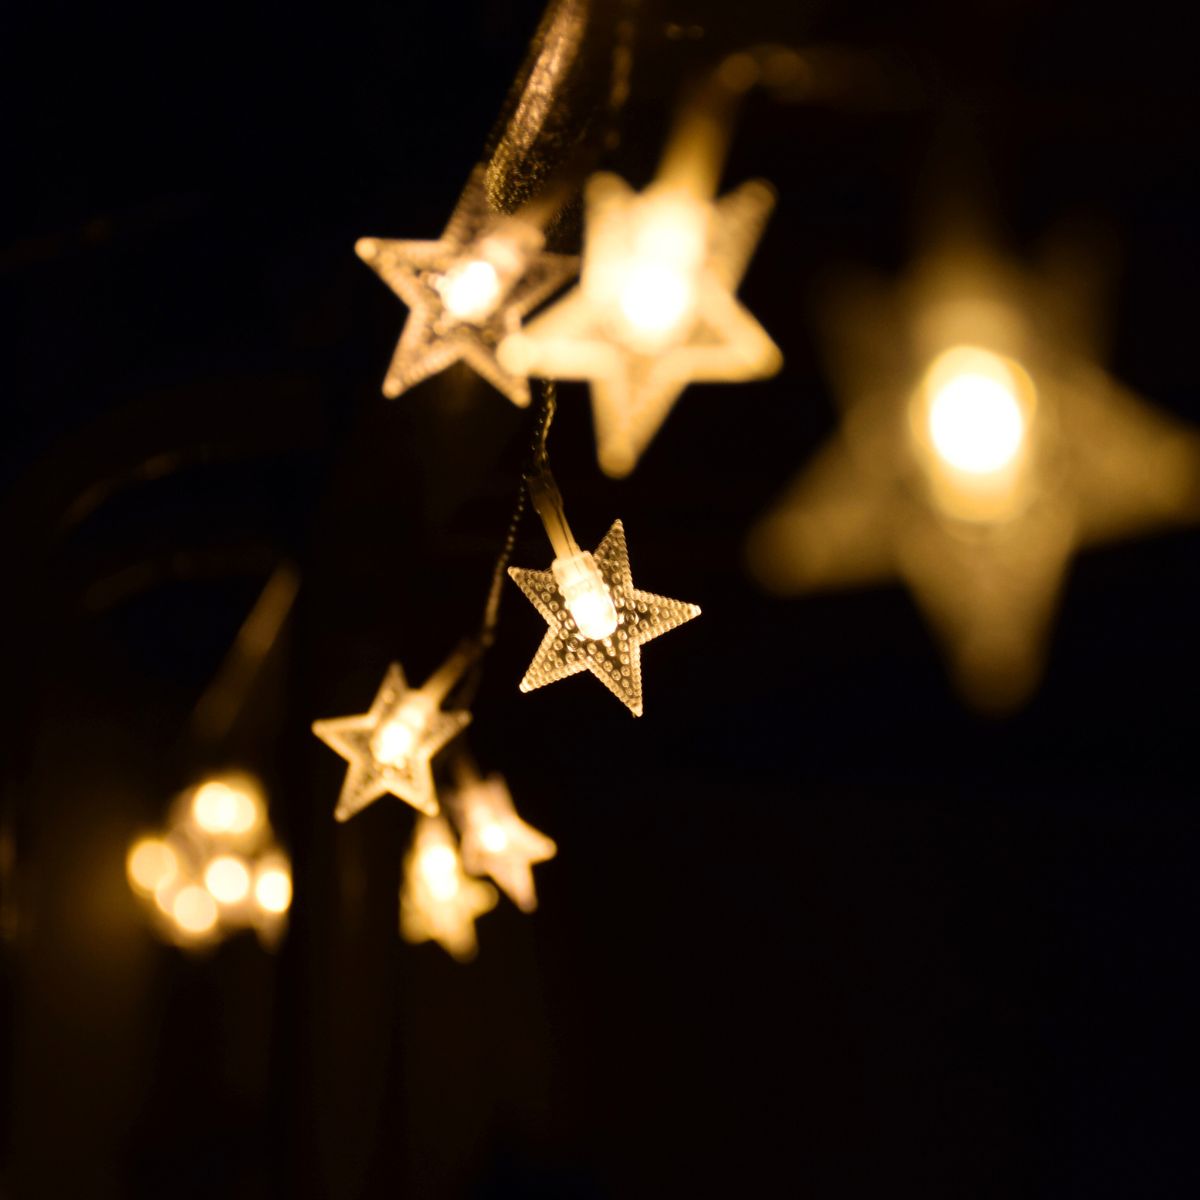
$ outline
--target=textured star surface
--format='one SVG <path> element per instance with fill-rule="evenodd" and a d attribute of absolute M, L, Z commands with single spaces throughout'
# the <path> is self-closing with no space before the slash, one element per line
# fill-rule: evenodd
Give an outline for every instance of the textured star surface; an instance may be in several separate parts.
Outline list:
<path fill-rule="evenodd" d="M 420 817 L 417 822 L 410 851 L 406 859 L 400 899 L 400 931 L 405 940 L 416 944 L 433 939 L 458 961 L 468 961 L 476 956 L 478 948 L 475 920 L 496 906 L 496 889 L 486 882 L 467 876 L 448 824 L 441 817 Z"/>
<path fill-rule="evenodd" d="M 618 623 L 612 636 L 599 640 L 586 638 L 579 631 L 551 570 L 510 567 L 508 572 L 550 626 L 519 688 L 526 692 L 588 670 L 637 716 L 642 715 L 641 645 L 699 615 L 700 607 L 634 588 L 623 526 L 617 519 L 594 552 L 595 561 L 616 608 Z"/>
<path fill-rule="evenodd" d="M 336 820 L 344 821 L 385 794 L 392 794 L 432 817 L 439 812 L 431 769 L 431 759 L 471 721 L 471 713 L 464 711 L 445 711 L 435 707 L 417 733 L 412 750 L 398 762 L 387 763 L 377 760 L 372 748 L 373 736 L 415 689 L 408 688 L 401 665 L 392 663 L 369 710 L 364 714 L 314 721 L 312 729 L 317 736 L 346 760 L 349 764 L 335 813 Z"/>
<path fill-rule="evenodd" d="M 462 858 L 465 869 L 471 875 L 491 877 L 500 888 L 522 911 L 531 912 L 538 906 L 531 865 L 549 860 L 557 853 L 555 842 L 522 820 L 515 812 L 508 787 L 498 774 L 460 790 L 457 796 L 457 817 L 460 829 Z"/>
<path fill-rule="evenodd" d="M 598 458 L 603 469 L 612 476 L 628 475 L 690 382 L 733 382 L 770 376 L 782 365 L 782 355 L 764 329 L 734 296 L 775 201 L 767 185 L 751 181 L 710 204 L 707 256 L 694 281 L 696 291 L 693 315 L 674 343 L 653 353 L 642 353 L 616 336 L 611 290 L 592 284 L 614 258 L 627 252 L 628 229 L 647 193 L 637 194 L 615 174 L 594 175 L 587 188 L 584 258 L 581 284 L 503 344 L 499 357 L 514 370 L 555 379 L 590 380 Z"/>
<path fill-rule="evenodd" d="M 868 583 L 901 577 L 944 642 L 961 690 L 979 708 L 1008 709 L 1024 701 L 1040 678 L 1051 619 L 1070 559 L 1080 547 L 1200 516 L 1200 437 L 1124 390 L 1093 363 L 1095 317 L 1071 276 L 1018 274 L 975 248 L 932 256 L 896 289 L 854 288 L 831 311 L 829 342 L 844 409 L 841 429 L 751 535 L 751 563 L 765 584 L 783 593 Z M 938 509 L 911 448 L 910 413 L 912 390 L 925 363 L 949 344 L 972 343 L 1021 361 L 1037 391 L 1039 413 L 1024 499 L 1009 518 L 991 523 L 954 520 Z"/>
<path fill-rule="evenodd" d="M 578 271 L 577 257 L 543 252 L 540 232 L 510 217 L 495 213 L 488 205 L 483 168 L 478 168 L 472 175 L 441 238 L 423 241 L 362 238 L 355 251 L 411 309 L 383 384 L 384 394 L 393 398 L 461 359 L 518 406 L 528 406 L 530 397 L 527 377 L 500 367 L 495 350 L 502 339 L 518 330 L 525 315 L 566 284 Z M 495 312 L 477 324 L 457 318 L 447 310 L 436 286 L 448 269 L 473 258 L 472 248 L 488 237 L 505 237 L 525 259 L 523 271 L 505 294 Z"/>

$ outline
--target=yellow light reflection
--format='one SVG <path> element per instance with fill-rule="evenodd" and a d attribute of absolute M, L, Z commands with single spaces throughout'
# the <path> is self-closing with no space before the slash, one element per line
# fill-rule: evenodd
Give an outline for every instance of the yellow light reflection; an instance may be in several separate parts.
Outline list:
<path fill-rule="evenodd" d="M 292 896 L 292 885 L 290 875 L 283 866 L 274 865 L 259 869 L 255 883 L 255 897 L 258 904 L 265 912 L 272 914 L 281 914 L 287 911 L 290 905 Z"/>
<path fill-rule="evenodd" d="M 159 838 L 147 837 L 139 840 L 131 848 L 127 856 L 127 875 L 134 889 L 148 895 L 170 884 L 177 874 L 178 868 L 177 856 L 172 848 Z"/>
<path fill-rule="evenodd" d="M 257 786 L 249 778 L 231 778 L 225 779 L 213 779 L 205 782 L 196 789 L 192 803 L 193 818 L 202 830 L 210 834 L 248 834 L 258 825 L 262 815 Z"/>

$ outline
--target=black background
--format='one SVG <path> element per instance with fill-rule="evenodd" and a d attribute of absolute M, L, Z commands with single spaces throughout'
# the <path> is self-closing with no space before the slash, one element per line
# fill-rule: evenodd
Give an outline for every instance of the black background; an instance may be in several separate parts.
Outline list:
<path fill-rule="evenodd" d="M 1077 4 L 644 4 L 639 18 L 632 95 L 609 166 L 644 184 L 688 73 L 747 43 L 809 40 L 876 53 L 900 82 L 892 98 L 806 106 L 753 97 L 743 112 L 726 179 L 767 176 L 782 198 L 741 294 L 783 348 L 788 365 L 771 383 L 690 389 L 632 478 L 616 484 L 596 471 L 584 389 L 565 386 L 550 449 L 579 540 L 590 545 L 621 515 L 640 585 L 701 604 L 702 618 L 648 647 L 642 721 L 585 678 L 522 697 L 515 686 L 539 638 L 540 619 L 510 587 L 470 738 L 484 767 L 504 770 L 522 813 L 559 841 L 559 859 L 537 870 L 542 909 L 528 919 L 506 904 L 480 922 L 481 956 L 469 968 L 396 937 L 396 885 L 410 811 L 389 801 L 335 827 L 341 763 L 306 731 L 313 717 L 363 710 L 392 656 L 419 681 L 476 621 L 510 507 L 530 419 L 461 368 L 390 404 L 377 391 L 404 309 L 351 252 L 356 236 L 437 236 L 498 111 L 540 14 L 536 3 L 374 1 L 336 5 L 29 6 L 5 16 L 4 438 L 3 1117 L 3 1195 L 84 1197 L 782 1195 L 817 1197 L 1193 1197 L 1197 1187 L 1195 1068 L 1187 1052 L 1196 1014 L 1196 533 L 1180 531 L 1083 554 L 1070 571 L 1043 688 L 1023 712 L 1002 721 L 972 716 L 953 697 L 928 630 L 900 587 L 787 601 L 763 597 L 742 569 L 744 532 L 834 427 L 836 410 L 810 317 L 816 283 L 842 263 L 899 273 L 948 154 L 985 200 L 1000 246 L 1022 260 L 1066 222 L 1103 230 L 1114 250 L 1108 368 L 1167 411 L 1200 424 L 1196 393 L 1197 161 L 1191 48 L 1164 12 Z M 153 943 L 123 879 L 124 847 L 200 769 L 234 760 L 262 773 L 297 876 L 291 938 L 275 959 L 245 936 L 196 961 Z M 293 621 L 229 743 L 204 750 L 187 739 L 189 716 L 271 568 L 288 558 L 304 580 Z M 517 563 L 545 567 L 550 551 L 532 520 L 518 540 Z M 703 37 L 667 38 L 666 23 L 701 26 Z"/>

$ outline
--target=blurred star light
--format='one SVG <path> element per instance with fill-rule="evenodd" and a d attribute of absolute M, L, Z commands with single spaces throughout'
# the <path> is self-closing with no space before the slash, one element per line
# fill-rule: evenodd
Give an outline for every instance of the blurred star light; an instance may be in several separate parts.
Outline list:
<path fill-rule="evenodd" d="M 312 731 L 349 763 L 334 817 L 342 822 L 389 792 L 431 817 L 438 813 L 431 763 L 434 756 L 472 720 L 468 711 L 442 711 L 441 704 L 450 688 L 458 681 L 465 663 L 457 652 L 420 689 L 409 688 L 400 664 L 391 663 L 368 713 L 314 721 Z"/>
<path fill-rule="evenodd" d="M 549 571 L 511 567 L 508 572 L 550 626 L 519 688 L 526 692 L 588 670 L 635 714 L 642 715 L 641 645 L 699 615 L 699 606 L 634 589 L 622 522 L 617 519 L 594 552 L 559 553 Z"/>
<path fill-rule="evenodd" d="M 529 387 L 524 373 L 502 368 L 495 353 L 500 340 L 518 329 L 524 316 L 567 283 L 578 270 L 578 258 L 543 251 L 544 237 L 534 220 L 497 213 L 488 204 L 483 167 L 474 171 L 440 240 L 412 241 L 363 238 L 356 245 L 356 252 L 411 309 L 382 388 L 392 398 L 462 359 L 518 406 L 529 405 Z"/>
<path fill-rule="evenodd" d="M 467 876 L 450 827 L 444 818 L 421 816 L 417 820 L 410 849 L 406 857 L 400 897 L 400 930 L 406 940 L 413 943 L 434 940 L 458 961 L 468 961 L 476 956 L 478 946 L 474 920 L 493 908 L 497 901 L 496 889 L 489 884 Z"/>
<path fill-rule="evenodd" d="M 490 876 L 507 896 L 524 912 L 532 912 L 538 907 L 531 866 L 553 858 L 557 850 L 555 842 L 525 822 L 516 814 L 509 791 L 502 777 L 495 774 L 486 779 L 473 779 L 460 786 L 454 796 L 455 818 L 460 830 L 462 859 L 465 870 L 473 876 Z"/>
<path fill-rule="evenodd" d="M 966 697 L 980 708 L 1007 709 L 1022 703 L 1040 678 L 1052 613 L 1070 558 L 1082 546 L 1197 517 L 1200 438 L 1136 398 L 1098 369 L 1091 296 L 1080 293 L 1076 271 L 1020 274 L 971 243 L 956 243 L 930 255 L 894 291 L 863 285 L 847 289 L 831 303 L 831 363 L 844 407 L 840 431 L 751 536 L 751 565 L 764 583 L 781 593 L 855 585 L 899 575 L 946 643 L 954 673 Z"/>

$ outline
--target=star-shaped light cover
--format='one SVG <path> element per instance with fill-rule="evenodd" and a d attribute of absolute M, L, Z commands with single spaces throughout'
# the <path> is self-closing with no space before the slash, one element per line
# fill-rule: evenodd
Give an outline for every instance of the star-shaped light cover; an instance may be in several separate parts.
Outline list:
<path fill-rule="evenodd" d="M 634 589 L 622 522 L 617 519 L 593 554 L 580 553 L 574 562 L 559 557 L 548 571 L 513 567 L 508 572 L 550 626 L 519 688 L 526 692 L 588 670 L 635 714 L 643 714 L 640 646 L 700 614 L 699 606 Z"/>
<path fill-rule="evenodd" d="M 400 897 L 400 931 L 406 940 L 413 943 L 435 940 L 458 961 L 470 961 L 478 950 L 474 920 L 494 907 L 497 901 L 497 891 L 487 882 L 471 878 L 464 872 L 462 860 L 450 827 L 443 817 L 421 817 L 417 820 L 410 849 L 406 857 Z"/>
<path fill-rule="evenodd" d="M 391 664 L 368 713 L 313 722 L 313 733 L 349 762 L 335 815 L 342 822 L 388 792 L 432 817 L 439 812 L 431 769 L 431 759 L 472 720 L 468 711 L 444 711 L 440 706 L 444 691 L 429 684 L 416 690 L 408 687 L 401 665 Z"/>
<path fill-rule="evenodd" d="M 1094 366 L 1096 319 L 1074 279 L 1087 276 L 1061 248 L 1052 260 L 1060 269 L 1040 276 L 1019 274 L 969 242 L 932 254 L 894 292 L 859 285 L 831 305 L 831 364 L 843 398 L 843 428 L 751 537 L 751 559 L 762 581 L 781 591 L 843 586 L 899 575 L 945 639 L 962 690 L 980 708 L 1009 709 L 1027 698 L 1040 674 L 1049 623 L 1067 563 L 1078 546 L 1196 515 L 1200 441 L 1126 392 Z"/>
<path fill-rule="evenodd" d="M 164 831 L 138 838 L 131 846 L 125 863 L 132 890 L 146 902 L 156 929 L 163 939 L 189 950 L 206 949 L 241 929 L 253 929 L 264 947 L 274 948 L 284 931 L 291 900 L 291 877 L 288 859 L 275 842 L 266 811 L 265 797 L 259 781 L 244 772 L 230 772 L 207 779 L 179 794 L 172 805 Z"/>
<path fill-rule="evenodd" d="M 495 774 L 484 780 L 472 780 L 455 793 L 454 810 L 460 833 L 461 856 L 465 870 L 473 876 L 490 876 L 507 896 L 524 912 L 532 912 L 538 906 L 531 865 L 549 860 L 556 854 L 557 847 L 553 841 L 525 822 L 516 814 L 508 788 L 501 776 Z"/>
<path fill-rule="evenodd" d="M 356 251 L 409 307 L 410 312 L 383 385 L 384 393 L 392 398 L 462 359 L 519 407 L 529 405 L 528 379 L 499 365 L 495 351 L 500 340 L 518 329 L 525 315 L 569 281 L 579 268 L 576 257 L 545 252 L 542 230 L 519 216 L 500 215 L 488 206 L 484 168 L 476 168 L 440 240 L 412 241 L 363 238 L 356 244 Z"/>
<path fill-rule="evenodd" d="M 556 379 L 590 379 L 599 461 L 608 475 L 628 475 L 688 383 L 749 380 L 774 374 L 783 357 L 761 326 L 734 296 L 775 200 L 769 186 L 749 181 L 722 199 L 711 201 L 691 188 L 659 181 L 638 194 L 616 175 L 599 173 L 587 184 L 584 258 L 580 285 L 502 345 L 499 360 L 512 371 Z"/>

